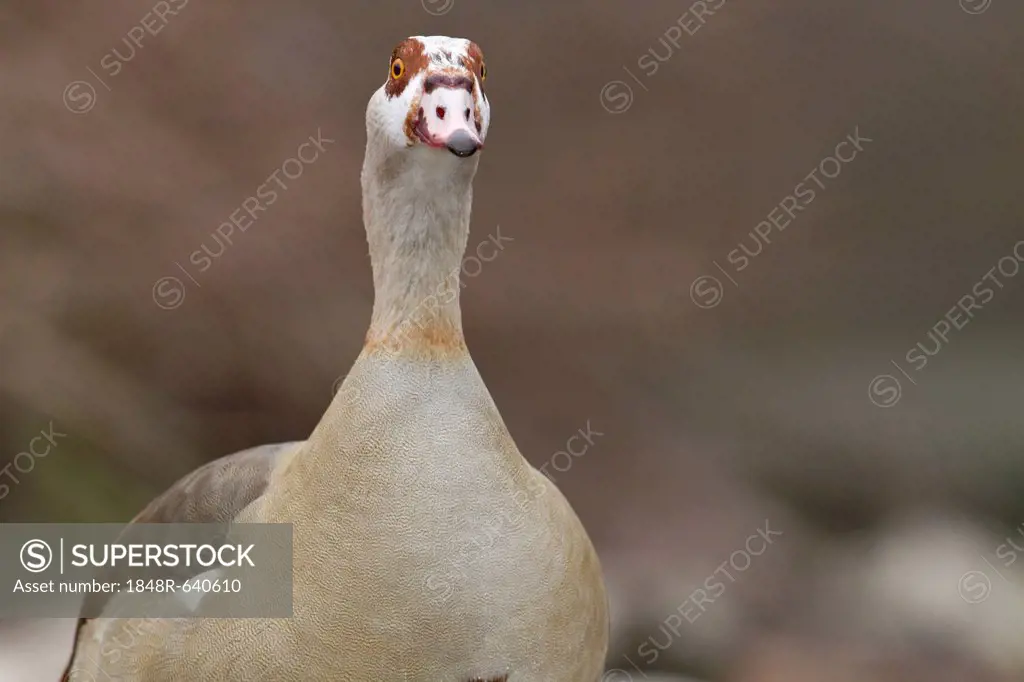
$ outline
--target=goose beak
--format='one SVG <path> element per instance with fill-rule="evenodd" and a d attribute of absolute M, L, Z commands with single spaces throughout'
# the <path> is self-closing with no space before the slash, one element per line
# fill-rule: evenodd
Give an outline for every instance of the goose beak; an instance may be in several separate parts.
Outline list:
<path fill-rule="evenodd" d="M 453 154 L 463 158 L 469 157 L 484 147 L 476 127 L 476 104 L 473 93 L 474 82 L 466 77 L 439 74 L 426 78 L 415 128 L 416 134 L 423 143 L 433 148 L 446 149 Z"/>
<path fill-rule="evenodd" d="M 448 137 L 446 144 L 447 149 L 455 155 L 463 158 L 471 156 L 482 147 L 482 143 L 467 130 L 457 130 Z"/>

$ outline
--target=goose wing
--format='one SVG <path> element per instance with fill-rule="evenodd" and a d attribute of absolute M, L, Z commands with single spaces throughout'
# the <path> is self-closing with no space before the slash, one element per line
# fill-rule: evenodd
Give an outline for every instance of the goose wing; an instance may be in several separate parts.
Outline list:
<path fill-rule="evenodd" d="M 303 443 L 299 441 L 261 445 L 216 459 L 194 470 L 174 483 L 133 518 L 131 523 L 223 523 L 235 519 L 241 511 L 263 494 L 267 487 L 271 474 L 283 455 Z M 69 664 L 70 669 L 83 628 L 92 618 L 80 618 Z M 87 602 L 93 607 L 109 599 L 109 594 L 89 595 Z M 71 670 L 67 670 L 63 679 L 67 680 Z"/>
<path fill-rule="evenodd" d="M 271 474 L 282 454 L 299 445 L 302 441 L 262 445 L 219 458 L 196 469 L 179 480 L 154 500 L 132 519 L 132 523 L 215 523 L 231 521 L 248 505 L 262 495 L 266 488 Z"/>

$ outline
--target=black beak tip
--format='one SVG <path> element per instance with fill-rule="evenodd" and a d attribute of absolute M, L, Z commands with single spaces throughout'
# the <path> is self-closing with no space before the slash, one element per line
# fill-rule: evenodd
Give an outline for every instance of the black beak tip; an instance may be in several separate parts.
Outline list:
<path fill-rule="evenodd" d="M 469 157 L 476 153 L 480 147 L 479 143 L 474 140 L 468 133 L 460 130 L 455 132 L 451 137 L 447 143 L 447 149 L 458 157 L 464 158 Z"/>

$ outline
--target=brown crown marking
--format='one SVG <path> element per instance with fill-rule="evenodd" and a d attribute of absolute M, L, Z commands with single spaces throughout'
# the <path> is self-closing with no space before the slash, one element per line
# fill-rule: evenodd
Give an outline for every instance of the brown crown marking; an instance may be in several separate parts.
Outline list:
<path fill-rule="evenodd" d="M 472 93 L 475 85 L 475 81 L 469 77 L 461 74 L 444 72 L 433 74 L 427 77 L 424 82 L 424 93 L 429 94 L 438 87 L 444 87 L 454 89 L 465 89 L 467 92 Z"/>

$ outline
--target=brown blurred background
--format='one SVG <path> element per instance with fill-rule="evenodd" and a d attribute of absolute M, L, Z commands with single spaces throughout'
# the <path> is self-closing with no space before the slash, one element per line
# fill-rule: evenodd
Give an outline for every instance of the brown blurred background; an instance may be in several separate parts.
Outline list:
<path fill-rule="evenodd" d="M 490 2 L 446 0 L 168 2 L 177 13 L 155 21 L 153 3 L 118 0 L 79 6 L 54 0 L 8 0 L 0 8 L 0 467 L 11 463 L 0 509 L 2 521 L 124 521 L 176 478 L 207 460 L 258 443 L 305 438 L 361 347 L 373 298 L 359 200 L 366 99 L 383 81 L 390 49 L 406 35 L 443 34 L 473 38 L 487 54 L 493 121 L 477 184 L 470 249 L 497 231 L 511 240 L 463 289 L 464 320 L 472 353 L 524 455 L 540 467 L 586 424 L 603 435 L 554 477 L 590 529 L 608 573 L 615 619 L 608 681 L 666 678 L 747 682 L 1012 680 L 1024 674 L 1024 579 L 1014 546 L 1024 548 L 1024 357 L 1021 353 L 1024 277 L 1012 249 L 1024 236 L 1020 162 L 1024 145 L 1024 5 L 1012 0 L 885 0 Z M 0 679 L 46 680 L 65 653 L 66 628 L 0 624 Z M 316 131 L 333 140 L 252 227 L 219 245 L 214 230 Z M 824 185 L 784 231 L 751 232 L 854 131 L 871 140 Z M 928 332 L 998 264 L 989 300 L 938 343 Z M 724 562 L 733 562 L 724 592 L 696 613 L 683 605 Z M 776 534 L 761 556 L 735 555 L 767 523 Z M 16 458 L 36 435 L 53 429 L 48 455 Z M 919 371 L 905 356 L 919 343 L 933 352 Z M 743 244 L 754 255 L 740 272 L 727 256 Z M 203 271 L 189 256 L 204 248 L 217 255 Z"/>

